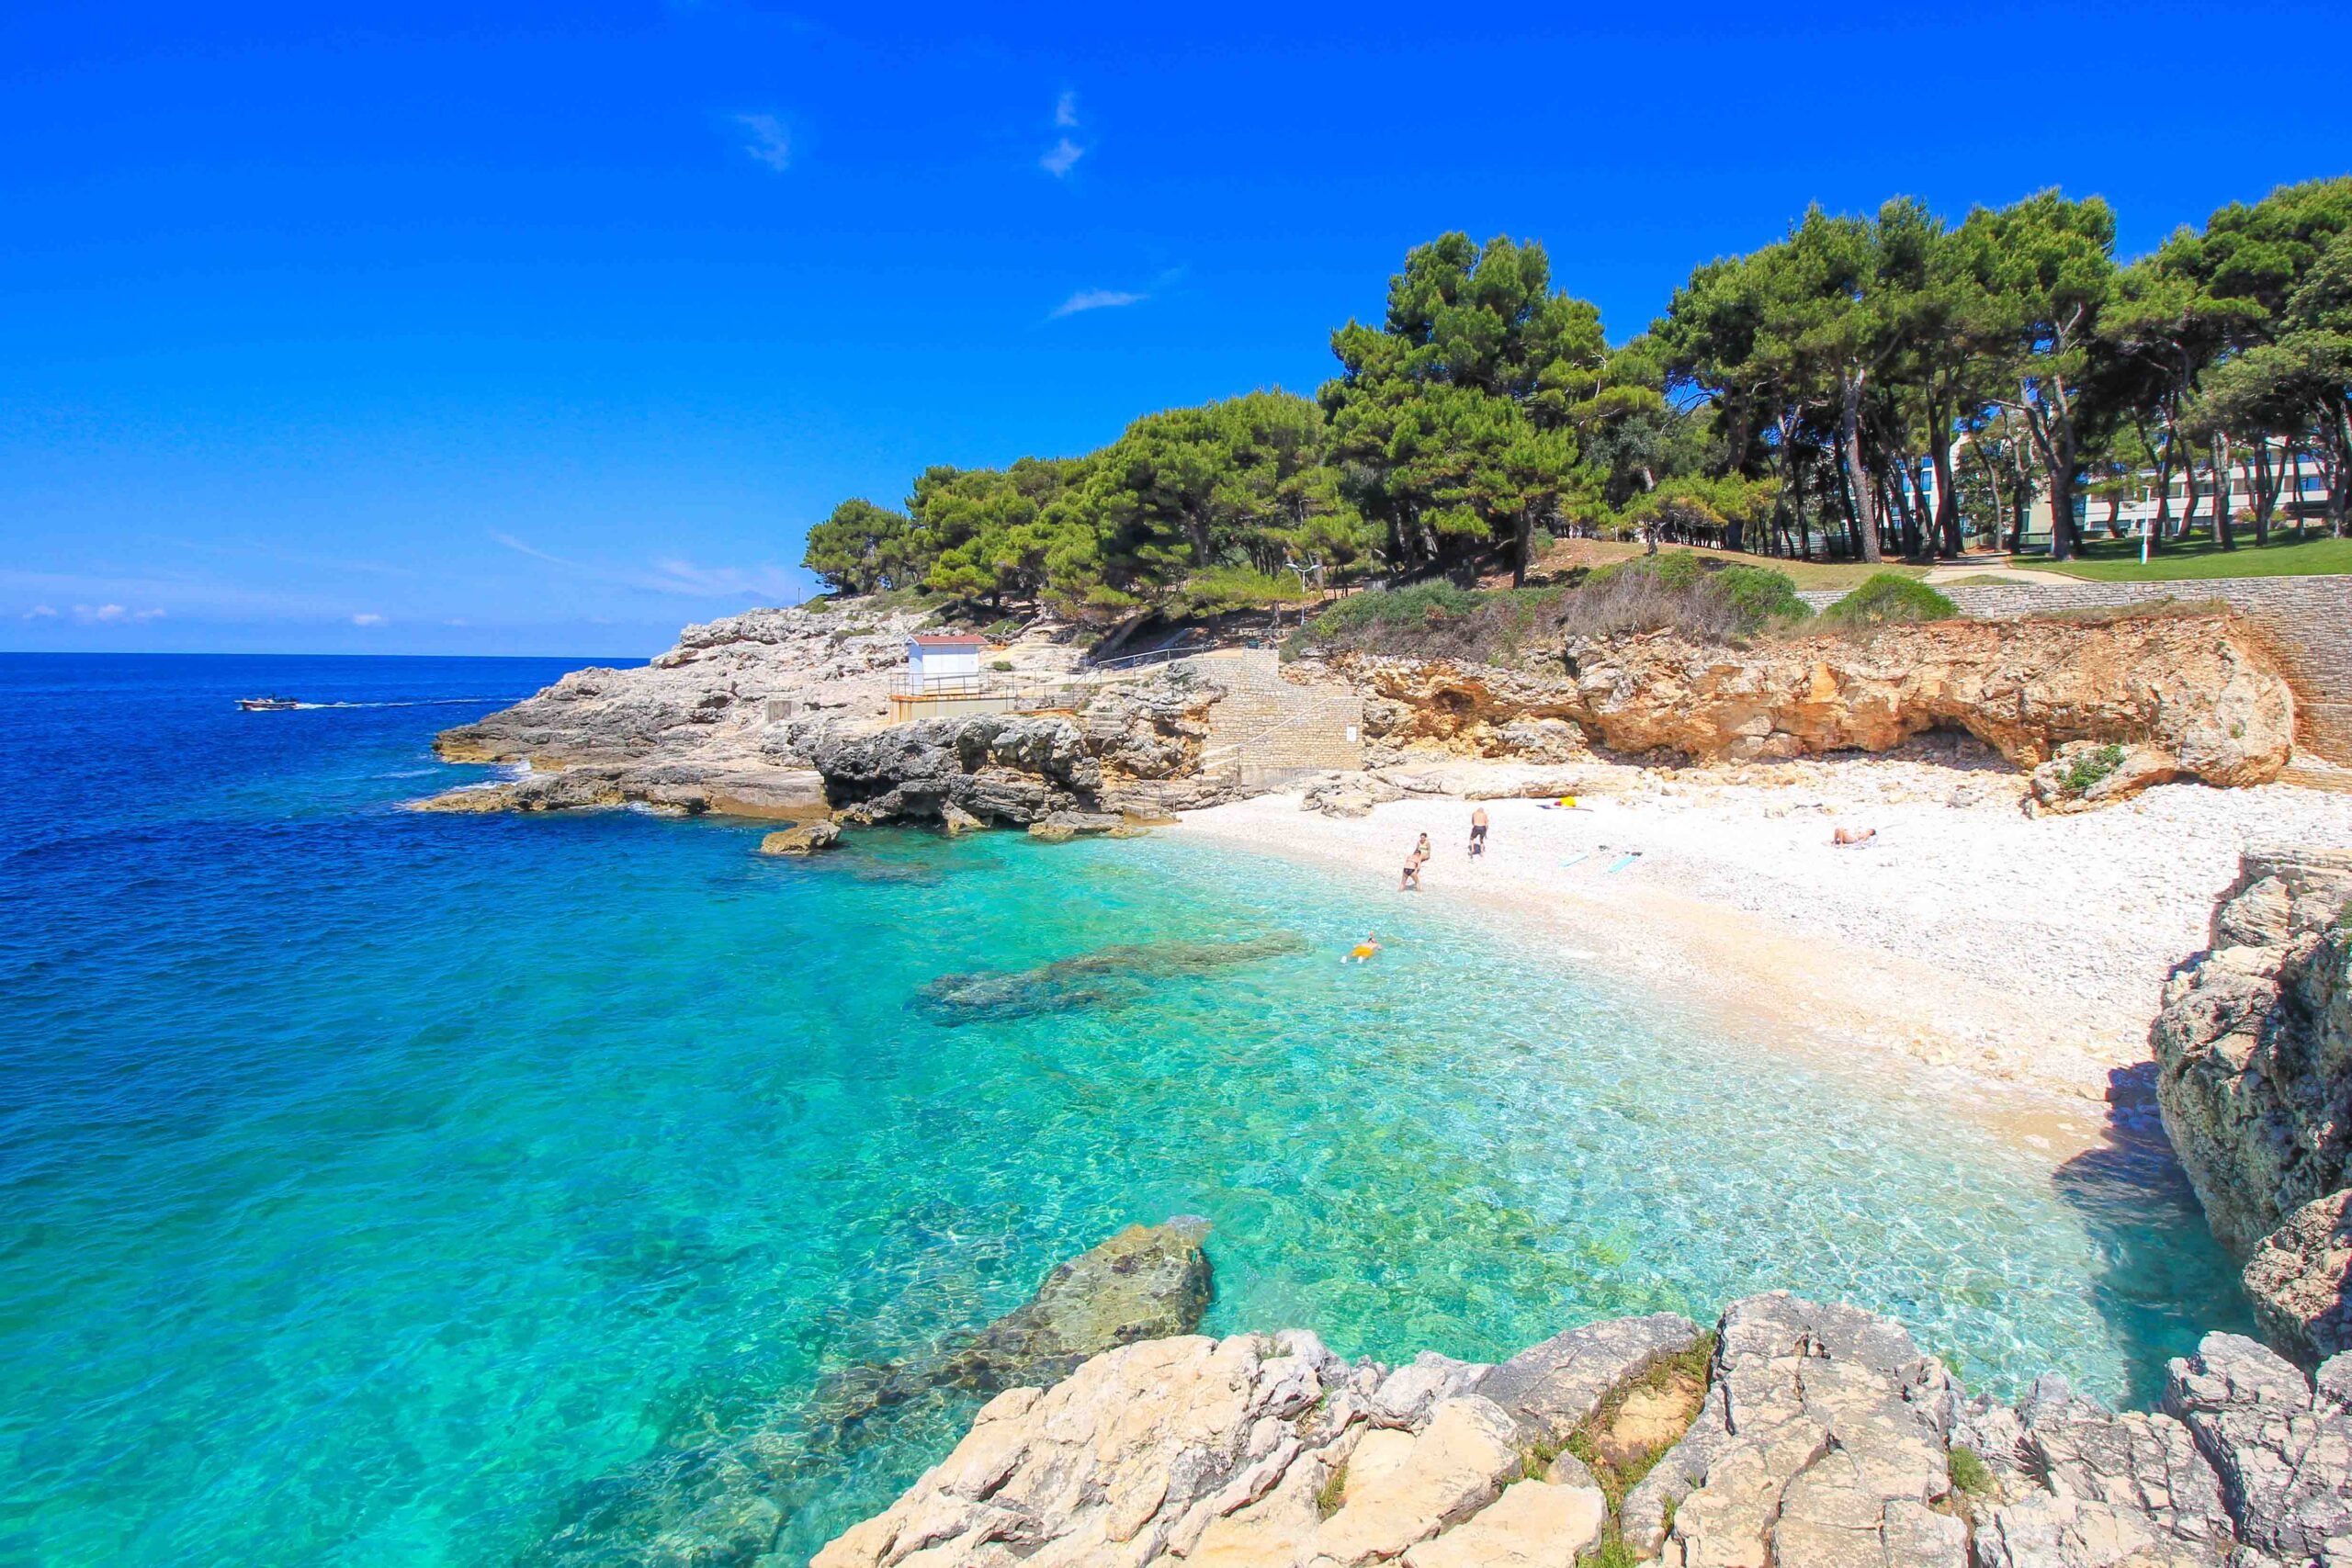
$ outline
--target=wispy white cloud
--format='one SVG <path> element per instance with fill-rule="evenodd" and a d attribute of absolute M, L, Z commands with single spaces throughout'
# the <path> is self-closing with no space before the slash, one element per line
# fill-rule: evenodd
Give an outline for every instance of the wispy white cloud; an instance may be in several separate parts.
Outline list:
<path fill-rule="evenodd" d="M 26 620 L 54 618 L 58 615 L 57 609 L 42 603 L 34 606 L 23 614 L 22 618 Z"/>
<path fill-rule="evenodd" d="M 607 567 L 562 558 L 537 547 L 510 534 L 493 531 L 492 538 L 501 546 L 584 579 L 642 591 L 688 597 L 755 599 L 775 604 L 795 603 L 801 595 L 801 587 L 786 570 L 771 565 L 703 567 L 680 558 L 658 558 L 649 570 Z"/>
<path fill-rule="evenodd" d="M 1039 159 L 1039 166 L 1057 179 L 1065 178 L 1090 149 L 1069 133 L 1078 131 L 1080 126 L 1077 96 L 1074 90 L 1065 90 L 1057 97 L 1053 118 L 1053 125 L 1063 133 Z"/>
<path fill-rule="evenodd" d="M 751 158 L 775 172 L 782 173 L 790 168 L 791 142 L 787 128 L 777 115 L 763 112 L 748 112 L 732 115 L 731 122 L 748 134 L 742 149 Z"/>
<path fill-rule="evenodd" d="M 351 615 L 350 620 L 355 626 L 367 627 L 381 626 L 387 624 L 386 616 L 376 613 L 360 613 Z"/>
<path fill-rule="evenodd" d="M 89 625 L 150 621 L 165 617 L 166 612 L 161 608 L 130 609 L 118 603 L 108 603 L 96 605 L 76 604 L 71 608 L 74 619 L 83 624 Z"/>
<path fill-rule="evenodd" d="M 1126 307 L 1145 301 L 1150 297 L 1148 293 L 1105 289 L 1087 289 L 1077 291 L 1051 312 L 1052 319 L 1099 310 Z"/>

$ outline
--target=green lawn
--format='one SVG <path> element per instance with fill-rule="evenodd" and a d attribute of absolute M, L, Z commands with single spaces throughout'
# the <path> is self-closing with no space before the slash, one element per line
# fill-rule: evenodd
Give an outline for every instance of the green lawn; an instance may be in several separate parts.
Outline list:
<path fill-rule="evenodd" d="M 2223 552 L 2207 536 L 2170 541 L 2143 567 L 2137 538 L 2090 540 L 2081 557 L 2063 564 L 2038 558 L 2018 557 L 2010 563 L 2016 567 L 2102 581 L 2169 581 L 2212 578 L 2352 573 L 2352 538 L 2335 538 L 2315 533 L 2298 543 L 2290 530 L 2274 530 L 2270 545 L 2257 548 L 2249 534 L 2241 536 L 2237 549 Z"/>

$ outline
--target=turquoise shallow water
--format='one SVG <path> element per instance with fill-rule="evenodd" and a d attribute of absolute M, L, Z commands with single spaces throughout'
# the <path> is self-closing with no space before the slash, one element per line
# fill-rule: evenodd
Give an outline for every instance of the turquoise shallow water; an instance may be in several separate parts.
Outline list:
<path fill-rule="evenodd" d="M 562 666 L 514 661 L 0 659 L 0 1562 L 492 1564 L 527 1551 L 673 1433 L 789 1413 L 828 1370 L 899 1356 L 1017 1305 L 1047 1267 L 1128 1221 L 1193 1212 L 1213 1221 L 1214 1331 L 1304 1325 L 1349 1353 L 1497 1356 L 1578 1320 L 1665 1307 L 1707 1316 L 1736 1294 L 1781 1283 L 1893 1311 L 1977 1386 L 2006 1388 L 2050 1365 L 2109 1397 L 2140 1393 L 2199 1328 L 2244 1323 L 2231 1273 L 2168 1165 L 2129 1151 L 2049 1168 L 1889 1081 L 1825 1077 L 1599 973 L 1538 985 L 1514 938 L 1384 907 L 1387 954 L 1367 970 L 1334 963 L 1363 913 L 1299 871 L 1166 836 L 1064 847 L 876 833 L 814 864 L 755 858 L 756 826 L 617 814 L 544 820 L 412 816 L 395 804 L 460 776 L 426 752 L 432 730 L 533 689 Z M 1297 948 L 1213 972 L 1136 978 L 1091 1006 L 959 1021 L 922 999 L 941 974 L 1032 965 L 1121 943 L 1287 936 Z M 799 1553 L 905 1484 L 969 1413 L 955 1404 L 921 1406 L 854 1450 L 814 1456 L 795 1473 L 786 1545 Z M 402 705 L 239 716 L 227 697 L 266 688 Z"/>

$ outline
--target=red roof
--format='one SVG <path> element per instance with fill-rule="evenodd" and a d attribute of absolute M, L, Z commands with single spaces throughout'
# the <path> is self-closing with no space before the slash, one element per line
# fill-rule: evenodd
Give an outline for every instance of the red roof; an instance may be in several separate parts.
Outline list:
<path fill-rule="evenodd" d="M 914 636 L 909 639 L 919 647 L 933 648 L 964 648 L 976 649 L 981 646 L 984 639 L 978 636 Z"/>

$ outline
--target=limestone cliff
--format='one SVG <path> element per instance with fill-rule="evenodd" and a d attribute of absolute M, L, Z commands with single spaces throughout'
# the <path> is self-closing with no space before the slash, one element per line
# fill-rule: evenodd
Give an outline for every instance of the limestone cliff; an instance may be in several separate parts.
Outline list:
<path fill-rule="evenodd" d="M 1389 747 L 1433 746 L 1476 754 L 1566 760 L 1563 720 L 1618 753 L 1669 752 L 1701 761 L 1774 760 L 1842 750 L 1886 750 L 1931 728 L 1965 728 L 2024 768 L 2044 763 L 2070 742 L 2114 743 L 2154 752 L 2161 764 L 2134 768 L 2140 783 L 2186 776 L 2225 786 L 2269 782 L 2286 765 L 2294 735 L 2294 698 L 2266 651 L 2228 616 L 2215 614 L 2102 622 L 1941 623 L 1882 628 L 1864 637 L 1826 633 L 1743 647 L 1694 643 L 1667 632 L 1569 644 L 1552 665 L 1513 669 L 1342 655 L 1333 661 L 1374 693 L 1366 721 Z"/>
<path fill-rule="evenodd" d="M 2246 1280 L 2267 1335 L 2283 1348 L 2307 1361 L 2352 1347 L 2345 1295 L 2352 1258 L 2343 1193 L 2352 1174 L 2352 852 L 2294 847 L 2247 852 L 2237 880 L 2215 908 L 2209 949 L 2175 973 L 2152 1033 L 2164 1122 L 2220 1241 L 2248 1263 Z"/>
<path fill-rule="evenodd" d="M 2226 1562 L 2340 1568 L 2352 1546 L 2352 1356 L 2329 1362 L 2315 1383 L 2252 1341 L 2220 1334 L 2172 1366 L 2164 1413 L 2115 1415 L 2046 1376 L 2018 1406 L 1970 1399 L 1899 1325 L 1864 1311 L 1775 1293 L 1733 1303 L 1710 1337 L 1671 1314 L 1574 1328 L 1494 1367 L 1426 1354 L 1400 1369 L 1341 1359 L 1306 1332 L 1153 1340 L 1091 1359 L 1051 1388 L 1014 1387 L 982 1408 L 965 1438 L 888 1509 L 850 1529 L 816 1555 L 813 1568 L 1567 1568 L 1588 1551 L 1668 1568 L 2219 1568 Z"/>

